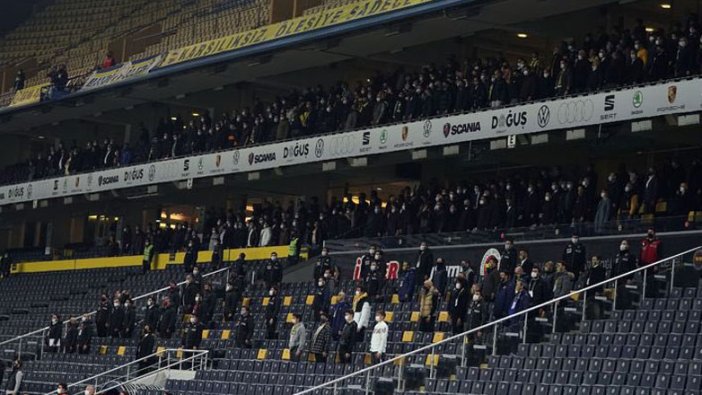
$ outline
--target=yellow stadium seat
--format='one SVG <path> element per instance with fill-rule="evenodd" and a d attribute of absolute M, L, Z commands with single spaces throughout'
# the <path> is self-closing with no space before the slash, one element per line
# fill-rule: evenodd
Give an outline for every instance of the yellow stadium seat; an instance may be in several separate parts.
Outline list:
<path fill-rule="evenodd" d="M 221 336 L 221 340 L 226 340 L 230 339 L 231 330 L 227 329 L 225 330 L 223 330 Z"/>
<path fill-rule="evenodd" d="M 267 356 L 267 349 L 259 349 L 257 355 L 257 359 L 260 360 L 265 360 Z"/>
<path fill-rule="evenodd" d="M 250 305 L 250 298 L 246 297 L 247 298 L 243 298 L 242 302 L 242 306 L 244 306 L 249 307 Z"/>
<path fill-rule="evenodd" d="M 433 357 L 434 357 L 432 361 L 432 355 L 430 354 L 426 356 L 426 360 L 425 365 L 428 366 L 437 366 L 439 361 L 439 356 L 438 354 L 434 354 Z"/>
<path fill-rule="evenodd" d="M 101 345 L 99 348 L 99 354 L 102 355 L 106 355 L 108 351 L 108 346 L 106 345 Z"/>
<path fill-rule="evenodd" d="M 126 347 L 124 346 L 119 346 L 117 350 L 117 355 L 120 356 L 124 356 L 124 355 L 126 351 Z"/>
<path fill-rule="evenodd" d="M 447 311 L 441 311 L 439 314 L 438 318 L 438 322 L 448 322 L 449 320 L 449 315 Z"/>
<path fill-rule="evenodd" d="M 291 305 L 292 303 L 292 296 L 285 296 L 283 301 L 283 305 L 286 306 L 286 307 Z"/>
<path fill-rule="evenodd" d="M 393 294 L 391 298 L 391 304 L 398 304 L 400 303 L 399 296 L 398 294 Z"/>
<path fill-rule="evenodd" d="M 289 361 L 290 359 L 290 349 L 286 348 L 282 350 L 282 351 L 281 359 L 284 360 Z"/>
<path fill-rule="evenodd" d="M 409 343 L 407 342 L 412 342 L 414 339 L 414 332 L 412 331 L 404 331 L 402 337 L 402 342 Z"/>
<path fill-rule="evenodd" d="M 204 340 L 209 338 L 210 330 L 208 330 L 206 329 L 202 331 L 202 339 Z"/>
<path fill-rule="evenodd" d="M 385 318 L 386 322 L 393 322 L 394 316 L 394 312 L 390 311 L 388 311 L 386 312 L 386 316 Z"/>
<path fill-rule="evenodd" d="M 420 318 L 420 313 L 418 312 L 412 312 L 411 314 L 410 321 L 413 322 L 419 322 Z"/>
<path fill-rule="evenodd" d="M 270 298 L 268 297 L 264 297 L 262 301 L 262 306 L 268 306 L 268 305 L 270 302 Z"/>
<path fill-rule="evenodd" d="M 443 332 L 435 332 L 433 336 L 432 343 L 436 343 L 442 341 L 445 337 L 445 333 Z"/>
<path fill-rule="evenodd" d="M 309 295 L 306 297 L 306 301 L 305 304 L 308 305 L 308 306 L 313 304 L 314 302 L 314 295 Z"/>

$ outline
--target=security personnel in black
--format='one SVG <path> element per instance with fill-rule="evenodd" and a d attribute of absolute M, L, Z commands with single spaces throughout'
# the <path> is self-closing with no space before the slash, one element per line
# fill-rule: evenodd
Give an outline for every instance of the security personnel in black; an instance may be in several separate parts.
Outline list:
<path fill-rule="evenodd" d="M 156 328 L 159 321 L 160 315 L 160 309 L 156 304 L 153 297 L 150 297 L 147 301 L 147 307 L 145 312 L 144 321 L 144 325 L 149 325 L 151 329 Z"/>
<path fill-rule="evenodd" d="M 254 329 L 254 325 L 253 318 L 249 312 L 249 308 L 243 305 L 241 309 L 241 314 L 236 324 L 236 346 L 241 347 L 250 348 L 252 344 L 251 345 L 251 340 L 253 333 Z"/>
<path fill-rule="evenodd" d="M 215 239 L 212 251 L 212 255 L 211 259 L 212 269 L 216 271 L 222 268 L 223 258 L 223 248 L 219 240 L 220 239 Z"/>
<path fill-rule="evenodd" d="M 426 242 L 421 242 L 419 251 L 415 260 L 416 276 L 415 282 L 420 288 L 425 280 L 429 279 L 434 262 L 433 254 L 430 250 Z"/>
<path fill-rule="evenodd" d="M 331 259 L 328 255 L 328 250 L 325 246 L 321 252 L 320 256 L 315 264 L 313 278 L 314 281 L 317 281 L 320 277 L 321 279 L 328 268 L 331 272 L 332 270 Z"/>
<path fill-rule="evenodd" d="M 107 296 L 103 294 L 99 303 L 98 309 L 97 309 L 95 321 L 96 325 L 97 337 L 106 337 L 108 332 L 107 328 L 107 324 L 109 319 L 110 313 L 110 307 L 109 302 Z"/>
<path fill-rule="evenodd" d="M 148 357 L 153 354 L 156 343 L 155 337 L 152 332 L 152 325 L 146 324 L 143 330 L 143 334 L 139 342 L 137 350 L 136 358 L 137 360 Z M 140 374 L 144 374 L 149 367 L 153 362 L 153 357 L 142 360 L 138 363 L 139 366 Z"/>
<path fill-rule="evenodd" d="M 235 260 L 232 264 L 232 272 L 236 279 L 244 279 L 246 276 L 246 270 L 245 265 L 246 261 L 246 257 L 244 253 L 240 253 L 240 254 L 237 260 Z"/>
<path fill-rule="evenodd" d="M 186 277 L 186 284 L 183 293 L 183 299 L 184 311 L 187 315 L 191 313 L 196 301 L 195 300 L 196 296 L 202 292 L 201 287 L 199 283 L 195 281 L 192 275 L 188 274 Z"/>
<path fill-rule="evenodd" d="M 577 234 L 573 234 L 571 240 L 567 245 L 564 250 L 562 258 L 567 267 L 575 276 L 576 282 L 579 277 L 580 273 L 582 273 L 586 267 L 586 263 L 587 259 L 585 246 L 579 241 L 579 237 Z"/>
<path fill-rule="evenodd" d="M 266 338 L 270 340 L 277 339 L 276 331 L 278 314 L 280 306 L 277 289 L 274 287 L 269 290 L 268 303 L 266 307 L 265 313 L 266 327 L 267 331 Z"/>
<path fill-rule="evenodd" d="M 119 338 L 123 333 L 123 329 L 125 321 L 125 311 L 118 299 L 114 299 L 113 305 L 108 322 L 108 330 L 111 337 L 115 338 Z"/>
<path fill-rule="evenodd" d="M 514 270 L 517 264 L 517 260 L 518 254 L 517 250 L 514 246 L 513 240 L 507 239 L 505 242 L 505 247 L 501 254 L 499 266 L 499 270 L 505 270 L 509 273 L 513 273 Z"/>
<path fill-rule="evenodd" d="M 264 280 L 266 284 L 266 287 L 270 289 L 272 287 L 278 285 L 282 282 L 283 270 L 282 266 L 279 260 L 278 261 L 277 252 L 272 252 L 270 259 L 267 263 L 264 273 Z"/>
<path fill-rule="evenodd" d="M 184 328 L 182 337 L 181 342 L 181 346 L 185 349 L 190 350 L 194 350 L 199 349 L 201 342 L 202 338 L 202 334 L 203 328 L 196 316 L 192 315 L 191 314 L 189 323 Z"/>
<path fill-rule="evenodd" d="M 615 276 L 630 272 L 638 267 L 636 256 L 630 252 L 628 240 L 622 240 L 619 247 L 619 251 L 615 257 L 612 271 L 613 271 L 612 275 Z M 631 296 L 628 289 L 626 288 L 626 284 L 633 279 L 633 275 L 632 275 L 617 279 L 616 305 L 617 309 L 627 309 L 631 308 Z"/>
<path fill-rule="evenodd" d="M 184 263 L 184 267 L 185 273 L 191 273 L 196 265 L 197 264 L 198 250 L 194 240 L 191 239 L 188 243 L 185 250 Z"/>

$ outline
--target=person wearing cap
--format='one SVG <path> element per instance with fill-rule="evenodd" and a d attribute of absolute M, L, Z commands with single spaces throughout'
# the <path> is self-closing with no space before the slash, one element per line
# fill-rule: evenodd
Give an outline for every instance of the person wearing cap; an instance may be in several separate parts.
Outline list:
<path fill-rule="evenodd" d="M 331 343 L 331 330 L 328 321 L 328 317 L 326 313 L 322 313 L 320 316 L 320 323 L 314 332 L 311 339 L 309 352 L 315 356 L 315 363 L 322 363 L 326 362 L 329 347 Z"/>
<path fill-rule="evenodd" d="M 422 289 L 420 292 L 420 297 L 419 301 L 420 305 L 420 321 L 419 330 L 423 332 L 434 332 L 435 312 L 439 302 L 439 298 L 440 296 L 438 291 L 434 286 L 431 280 L 425 280 Z"/>
<path fill-rule="evenodd" d="M 586 266 L 587 259 L 586 248 L 580 241 L 578 234 L 573 234 L 569 242 L 563 251 L 562 260 L 571 273 L 575 276 L 576 281 L 584 270 Z"/>

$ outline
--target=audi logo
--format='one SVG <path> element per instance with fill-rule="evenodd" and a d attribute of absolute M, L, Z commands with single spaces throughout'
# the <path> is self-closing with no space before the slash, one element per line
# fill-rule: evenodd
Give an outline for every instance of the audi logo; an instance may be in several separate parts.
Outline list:
<path fill-rule="evenodd" d="M 557 116 L 560 124 L 571 124 L 590 121 L 594 114 L 594 103 L 589 99 L 580 99 L 563 103 L 559 105 Z"/>
<path fill-rule="evenodd" d="M 330 145 L 328 149 L 331 156 L 345 156 L 350 155 L 353 151 L 354 147 L 354 143 L 352 135 L 339 135 L 341 136 L 336 136 L 331 139 Z"/>

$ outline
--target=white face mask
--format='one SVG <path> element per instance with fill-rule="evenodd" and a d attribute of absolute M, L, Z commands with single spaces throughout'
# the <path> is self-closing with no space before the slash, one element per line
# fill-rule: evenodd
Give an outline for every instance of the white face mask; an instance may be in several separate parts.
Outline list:
<path fill-rule="evenodd" d="M 479 301 L 480 299 L 480 295 L 476 294 L 474 294 L 473 297 L 473 301 Z"/>
<path fill-rule="evenodd" d="M 426 246 L 422 245 L 421 247 L 420 245 L 420 251 L 424 251 L 426 250 Z"/>
<path fill-rule="evenodd" d="M 382 317 L 380 316 L 376 316 L 375 318 L 376 322 L 380 322 L 382 321 Z"/>
<path fill-rule="evenodd" d="M 194 324 L 196 323 L 196 319 L 195 318 L 191 318 L 190 321 L 193 325 Z"/>
<path fill-rule="evenodd" d="M 534 272 L 531 272 L 531 277 L 532 279 L 536 279 L 538 277 L 538 273 Z"/>
<path fill-rule="evenodd" d="M 620 251 L 626 251 L 627 249 L 627 245 L 623 244 L 621 244 L 620 247 Z"/>
<path fill-rule="evenodd" d="M 269 291 L 269 296 L 274 296 L 275 292 L 272 290 Z"/>
<path fill-rule="evenodd" d="M 458 290 L 460 290 L 462 286 L 461 287 L 461 283 L 456 283 L 455 288 Z"/>
<path fill-rule="evenodd" d="M 55 324 L 59 321 L 57 319 L 53 319 L 50 321 L 54 324 Z"/>
<path fill-rule="evenodd" d="M 154 305 L 153 304 L 153 301 L 149 300 L 148 302 L 147 300 L 147 305 L 150 306 Z"/>
<path fill-rule="evenodd" d="M 321 287 L 324 285 L 324 282 L 320 282 L 322 281 L 318 282 L 318 286 Z"/>
<path fill-rule="evenodd" d="M 361 292 L 357 290 L 356 292 L 355 290 L 355 295 L 357 296 L 361 294 Z"/>
<path fill-rule="evenodd" d="M 120 306 L 119 303 L 114 303 L 114 307 L 117 308 Z"/>

